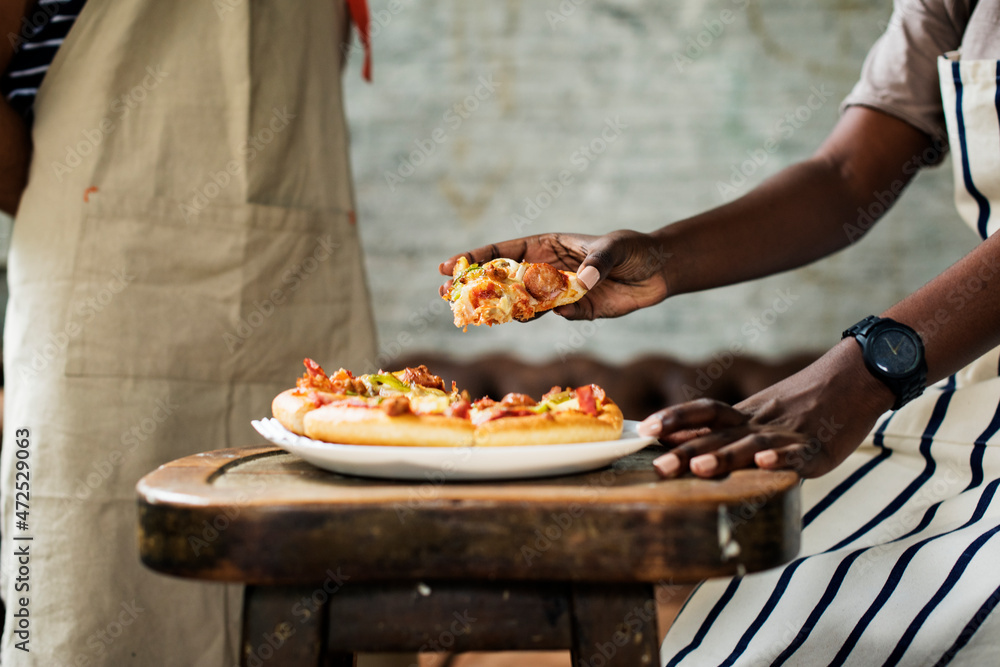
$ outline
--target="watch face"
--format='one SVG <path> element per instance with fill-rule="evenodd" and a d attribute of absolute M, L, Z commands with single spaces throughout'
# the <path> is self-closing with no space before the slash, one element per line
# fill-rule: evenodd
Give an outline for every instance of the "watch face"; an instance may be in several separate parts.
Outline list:
<path fill-rule="evenodd" d="M 891 327 L 887 327 L 879 332 L 870 340 L 871 360 L 878 368 L 890 376 L 897 377 L 902 377 L 913 371 L 919 363 L 920 355 L 917 342 L 908 331 Z"/>

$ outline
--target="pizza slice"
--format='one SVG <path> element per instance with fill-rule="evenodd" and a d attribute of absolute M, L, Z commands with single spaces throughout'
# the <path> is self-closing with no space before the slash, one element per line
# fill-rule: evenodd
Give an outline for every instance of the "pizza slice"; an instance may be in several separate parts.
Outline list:
<path fill-rule="evenodd" d="M 560 306 L 576 302 L 589 291 L 575 273 L 559 270 L 549 264 L 520 262 L 505 258 L 494 259 L 481 265 L 469 263 L 466 258 L 460 257 L 454 266 L 452 289 L 444 298 L 450 301 L 455 325 L 467 332 L 468 325 L 489 325 L 505 323 L 513 320 L 528 321 L 538 313 Z"/>
<path fill-rule="evenodd" d="M 467 392 L 458 390 L 453 382 L 449 392 L 441 378 L 431 374 L 424 365 L 399 371 L 356 376 L 342 368 L 329 377 L 313 360 L 305 359 L 306 373 L 299 379 L 295 388 L 280 393 L 272 403 L 273 416 L 289 431 L 321 441 L 346 444 L 412 446 L 511 446 L 616 440 L 623 430 L 623 416 L 617 405 L 596 384 L 566 389 L 555 387 L 538 401 L 522 394 L 511 393 L 497 401 L 487 397 L 472 401 Z"/>
<path fill-rule="evenodd" d="M 435 427 L 447 422 L 439 419 L 412 419 L 408 417 L 450 417 L 454 407 L 468 402 L 468 396 L 460 394 L 453 386 L 451 393 L 446 392 L 442 378 L 432 375 L 424 365 L 391 373 L 382 372 L 357 376 L 342 368 L 329 377 L 316 362 L 308 358 L 304 360 L 306 371 L 297 381 L 295 388 L 279 393 L 272 402 L 272 413 L 281 424 L 294 433 L 326 441 L 352 443 L 366 437 L 371 441 L 365 444 L 384 444 L 400 439 L 400 431 L 405 431 L 408 437 L 428 436 L 441 440 L 442 434 L 433 432 Z M 453 435 L 449 445 L 470 444 L 462 442 L 459 430 L 467 430 L 463 421 L 449 424 Z M 388 424 L 387 418 L 393 418 L 396 433 L 379 435 L 379 423 Z M 359 429 L 368 435 L 354 433 Z"/>

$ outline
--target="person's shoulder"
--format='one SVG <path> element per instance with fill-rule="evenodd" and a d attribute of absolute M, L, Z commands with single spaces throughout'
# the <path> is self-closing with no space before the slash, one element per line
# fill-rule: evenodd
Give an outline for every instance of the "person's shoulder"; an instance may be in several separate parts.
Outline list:
<path fill-rule="evenodd" d="M 934 59 L 942 53 L 959 48 L 976 4 L 976 0 L 894 0 L 892 15 L 879 42 L 891 51 L 901 49 L 932 53 Z M 999 0 L 986 0 L 991 4 L 996 4 Z"/>
<path fill-rule="evenodd" d="M 997 4 L 996 0 L 988 0 L 984 3 L 979 3 L 975 0 L 894 0 L 894 11 L 904 16 L 911 15 L 917 18 L 929 19 L 948 24 L 959 34 L 963 33 L 969 22 L 973 11 L 977 4 Z"/>

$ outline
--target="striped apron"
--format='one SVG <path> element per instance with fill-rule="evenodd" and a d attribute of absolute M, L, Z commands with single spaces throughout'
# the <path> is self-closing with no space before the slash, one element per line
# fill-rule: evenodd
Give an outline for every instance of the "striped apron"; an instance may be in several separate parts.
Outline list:
<path fill-rule="evenodd" d="M 344 0 L 197 0 L 88 0 L 45 76 L 35 103 L 34 152 L 27 185 L 14 228 L 9 268 L 10 298 L 4 335 L 6 406 L 2 455 L 2 585 L 7 611 L 0 662 L 6 667 L 125 667 L 230 667 L 238 663 L 242 587 L 175 579 L 144 569 L 137 557 L 135 482 L 144 474 L 170 460 L 201 451 L 260 442 L 249 421 L 269 413 L 270 400 L 300 374 L 302 357 L 313 356 L 331 366 L 356 367 L 374 354 L 374 334 L 353 207 L 340 79 L 349 24 Z M 21 519 L 15 484 L 29 481 L 17 464 L 26 450 L 30 477 L 29 511 Z M 211 542 L 216 526 L 188 538 Z"/>
<path fill-rule="evenodd" d="M 713 665 L 958 665 L 974 667 L 1000 664 L 1000 612 L 992 613 L 1000 598 L 1000 405 L 999 349 L 995 349 L 895 413 L 886 413 L 857 452 L 830 474 L 803 483 L 802 555 L 783 567 L 752 575 L 706 582 L 695 591 L 666 637 L 661 652 L 663 665 L 693 667 Z M 1000 217 L 990 220 L 990 207 L 1000 205 L 1000 147 L 998 61 L 961 61 L 954 53 L 939 59 L 942 94 L 955 170 L 958 209 L 963 218 L 985 238 L 1000 226 Z"/>

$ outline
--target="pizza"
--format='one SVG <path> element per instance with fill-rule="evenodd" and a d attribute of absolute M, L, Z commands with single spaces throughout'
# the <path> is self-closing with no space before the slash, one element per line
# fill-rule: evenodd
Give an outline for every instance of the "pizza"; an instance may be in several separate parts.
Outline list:
<path fill-rule="evenodd" d="M 481 265 L 469 263 L 465 257 L 460 257 L 455 264 L 451 289 L 443 298 L 449 301 L 453 312 L 455 325 L 467 332 L 468 325 L 489 325 L 505 323 L 513 320 L 526 321 L 535 317 L 537 313 L 578 301 L 589 291 L 575 273 L 559 270 L 547 263 L 527 263 L 505 258 L 494 259 Z"/>
<path fill-rule="evenodd" d="M 460 447 L 475 446 L 493 447 L 605 441 L 620 438 L 624 418 L 618 407 L 599 386 L 591 384 L 573 388 L 554 387 L 538 401 L 523 394 L 510 393 L 498 401 L 488 397 L 473 400 L 453 383 L 449 390 L 441 378 L 430 373 L 426 366 L 356 376 L 344 368 L 328 376 L 315 361 L 307 358 L 304 362 L 306 371 L 293 388 L 281 392 L 272 402 L 272 414 L 288 431 L 325 442 L 364 445 Z"/>

